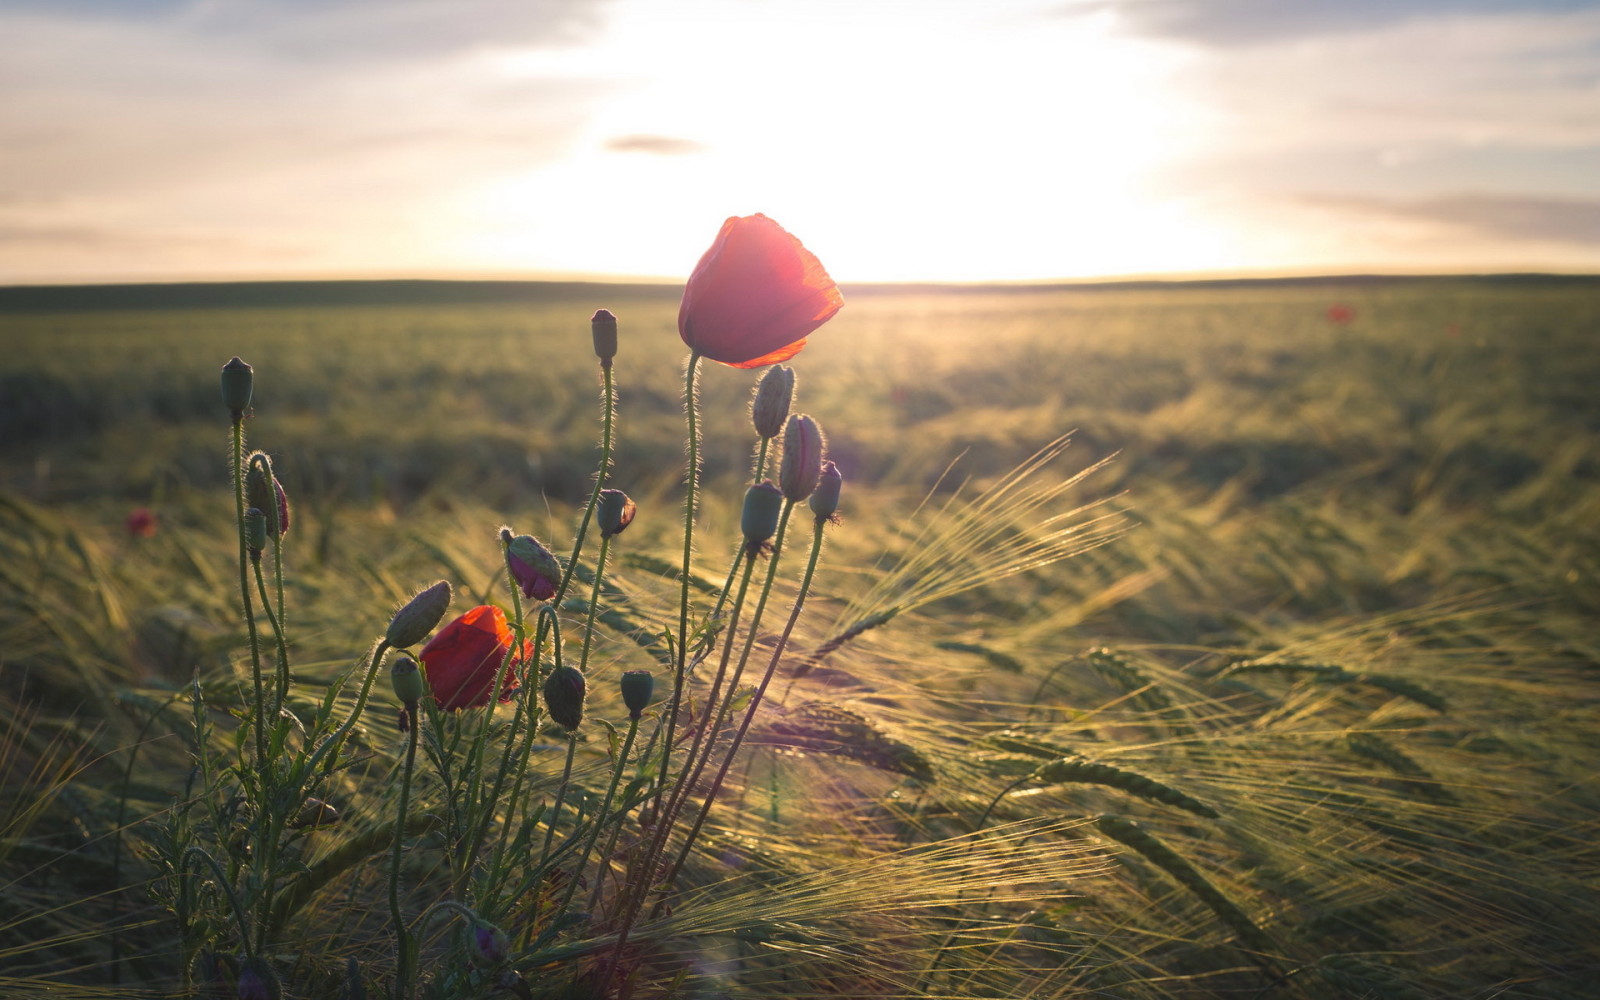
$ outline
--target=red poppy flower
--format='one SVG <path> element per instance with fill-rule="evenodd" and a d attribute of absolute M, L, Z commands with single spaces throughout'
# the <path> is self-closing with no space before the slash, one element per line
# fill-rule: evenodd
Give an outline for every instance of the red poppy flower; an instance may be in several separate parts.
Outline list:
<path fill-rule="evenodd" d="M 468 611 L 441 629 L 424 647 L 419 655 L 433 697 L 441 708 L 451 711 L 488 705 L 496 674 L 512 646 L 513 635 L 500 608 L 492 606 L 479 606 Z M 515 666 L 532 655 L 532 642 L 525 639 L 520 656 L 506 666 L 498 697 L 500 703 L 509 702 L 516 691 Z"/>
<path fill-rule="evenodd" d="M 1325 316 L 1328 321 L 1336 325 L 1348 325 L 1356 318 L 1356 310 L 1351 306 L 1344 303 L 1329 304 L 1325 312 Z"/>
<path fill-rule="evenodd" d="M 126 529 L 130 535 L 138 537 L 152 537 L 157 533 L 158 519 L 154 512 L 147 508 L 140 507 L 133 510 L 127 515 L 125 522 Z"/>
<path fill-rule="evenodd" d="M 680 336 L 693 352 L 736 368 L 752 368 L 783 361 L 799 352 L 808 336 L 842 308 L 842 295 L 819 261 L 799 241 L 770 218 L 759 214 L 728 219 L 688 280 L 679 313 Z"/>

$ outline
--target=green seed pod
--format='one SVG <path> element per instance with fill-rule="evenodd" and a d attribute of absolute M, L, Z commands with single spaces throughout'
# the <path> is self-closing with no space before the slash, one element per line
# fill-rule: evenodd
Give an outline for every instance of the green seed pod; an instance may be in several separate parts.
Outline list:
<path fill-rule="evenodd" d="M 621 696 L 630 714 L 630 719 L 637 720 L 649 704 L 653 695 L 654 683 L 653 675 L 647 670 L 625 671 L 620 678 Z"/>
<path fill-rule="evenodd" d="M 782 431 L 792 403 L 795 381 L 793 369 L 777 364 L 770 368 L 758 383 L 752 405 L 752 420 L 758 436 L 763 439 L 772 439 Z"/>
<path fill-rule="evenodd" d="M 401 656 L 396 659 L 391 668 L 391 683 L 397 698 L 407 705 L 413 705 L 421 699 L 427 690 L 424 679 L 415 660 L 408 656 Z"/>
<path fill-rule="evenodd" d="M 385 637 L 387 644 L 395 648 L 406 648 L 421 642 L 438 624 L 451 605 L 452 593 L 449 582 L 441 580 L 418 593 L 392 616 Z"/>
<path fill-rule="evenodd" d="M 599 309 L 592 315 L 591 324 L 594 350 L 603 368 L 609 369 L 617 352 L 618 344 L 618 326 L 616 317 L 608 309 Z"/>
<path fill-rule="evenodd" d="M 598 522 L 604 538 L 613 537 L 625 529 L 632 521 L 636 512 L 636 504 L 621 490 L 607 489 L 600 492 L 598 500 Z"/>
<path fill-rule="evenodd" d="M 557 723 L 570 731 L 576 730 L 582 721 L 586 687 L 585 676 L 575 667 L 564 665 L 554 669 L 546 679 L 543 686 L 545 704 L 551 718 Z"/>
<path fill-rule="evenodd" d="M 244 526 L 247 545 L 252 552 L 258 554 L 266 547 L 268 534 L 265 515 L 259 508 L 251 507 L 246 510 L 244 517 Z"/>
<path fill-rule="evenodd" d="M 794 502 L 805 500 L 816 488 L 820 474 L 825 442 L 820 426 L 809 415 L 799 414 L 790 417 L 785 430 L 784 445 L 779 477 L 779 483 L 785 497 Z"/>
<path fill-rule="evenodd" d="M 748 488 L 743 507 L 741 523 L 746 545 L 752 547 L 759 547 L 773 536 L 776 530 L 784 497 L 780 490 L 768 480 Z"/>
<path fill-rule="evenodd" d="M 823 463 L 817 486 L 809 499 L 809 505 L 816 518 L 824 520 L 834 517 L 838 506 L 843 477 L 832 460 Z"/>
<path fill-rule="evenodd" d="M 241 416 L 250 405 L 253 392 L 253 367 L 235 355 L 221 370 L 221 391 L 223 404 L 234 416 Z"/>

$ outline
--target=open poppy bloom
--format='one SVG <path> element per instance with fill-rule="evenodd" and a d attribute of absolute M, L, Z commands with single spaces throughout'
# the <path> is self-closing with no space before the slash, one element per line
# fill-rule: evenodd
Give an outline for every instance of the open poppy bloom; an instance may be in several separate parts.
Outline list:
<path fill-rule="evenodd" d="M 760 214 L 729 218 L 687 282 L 679 313 L 680 336 L 693 352 L 736 368 L 753 368 L 786 360 L 800 351 L 808 335 L 832 317 L 843 305 L 842 295 L 817 258 L 795 238 L 770 218 Z"/>
<path fill-rule="evenodd" d="M 441 629 L 423 648 L 419 656 L 433 697 L 441 708 L 451 711 L 488 705 L 496 675 L 512 646 L 513 635 L 500 608 L 486 605 L 471 609 Z M 524 640 L 521 655 L 507 664 L 499 685 L 498 702 L 508 703 L 516 692 L 515 667 L 532 655 L 532 641 Z"/>

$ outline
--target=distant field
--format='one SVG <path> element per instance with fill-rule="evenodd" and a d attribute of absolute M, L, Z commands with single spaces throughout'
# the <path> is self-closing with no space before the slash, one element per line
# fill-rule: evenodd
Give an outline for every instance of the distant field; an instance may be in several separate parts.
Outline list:
<path fill-rule="evenodd" d="M 816 609 L 801 629 L 811 646 L 887 609 L 896 619 L 851 641 L 803 697 L 861 712 L 885 741 L 840 754 L 762 755 L 725 843 L 752 838 L 799 870 L 959 834 L 1035 760 L 996 733 L 1137 771 L 1219 807 L 1216 823 L 1096 784 L 1048 783 L 996 811 L 993 823 L 1083 817 L 1061 841 L 1122 859 L 1054 898 L 980 905 L 976 890 L 867 924 L 886 950 L 942 958 L 901 967 L 845 946 L 851 934 L 796 931 L 786 973 L 819 995 L 1158 996 L 1586 997 L 1598 980 L 1600 749 L 1600 279 L 1319 281 L 1086 287 L 846 289 L 846 307 L 796 359 L 800 409 L 818 418 L 846 481 L 843 524 L 831 532 Z M 376 283 L 372 284 L 0 290 L 0 721 L 0 792 L 21 805 L 0 808 L 0 996 L 31 975 L 67 988 L 106 981 L 111 945 L 73 937 L 83 923 L 156 922 L 123 934 L 156 956 L 121 976 L 175 993 L 178 973 L 158 948 L 164 916 L 134 891 L 68 918 L 28 914 L 92 894 L 116 823 L 163 810 L 188 766 L 181 744 L 157 741 L 132 766 L 125 748 L 166 726 L 131 707 L 203 675 L 233 679 L 239 666 L 225 414 L 217 401 L 217 369 L 238 354 L 257 371 L 250 443 L 271 453 L 295 508 L 288 614 L 303 675 L 323 679 L 348 665 L 414 585 L 444 576 L 470 595 L 504 602 L 493 535 L 502 522 L 562 543 L 593 476 L 599 412 L 588 315 L 607 306 L 621 318 L 614 479 L 641 507 L 618 570 L 648 618 L 669 590 L 637 557 L 672 559 L 683 472 L 678 288 L 644 286 Z M 744 411 L 755 375 L 709 364 L 701 377 L 707 483 L 702 573 L 719 581 L 751 448 Z M 1110 459 L 1048 508 L 998 506 L 984 516 L 1018 521 L 1003 543 L 969 546 L 941 520 L 1066 432 L 1071 446 L 1031 483 L 1048 483 Z M 745 955 L 744 973 L 693 971 L 679 995 L 792 995 L 770 948 L 683 917 L 672 947 Z M 1148 853 L 1087 820 L 1104 814 L 1134 818 L 1201 871 L 1271 939 L 1267 967 L 1240 958 L 1241 931 Z M 1048 532 L 1047 516 L 1085 504 L 1119 534 L 1087 552 L 991 580 L 984 569 Z M 840 813 L 874 812 L 873 829 L 794 832 L 773 816 L 809 814 L 812 790 Z M 101 762 L 52 786 L 34 765 L 55 759 Z M 319 970 L 383 955 L 360 942 L 311 962 Z M 921 574 L 969 575 L 973 584 L 918 597 Z M 131 537 L 123 524 L 136 507 L 160 519 L 153 538 Z M 618 668 L 646 660 L 616 635 L 603 648 Z M 130 885 L 149 877 L 132 849 L 113 862 Z M 930 544 L 949 552 L 940 569 L 906 568 Z M 884 765 L 885 746 L 928 763 Z"/>

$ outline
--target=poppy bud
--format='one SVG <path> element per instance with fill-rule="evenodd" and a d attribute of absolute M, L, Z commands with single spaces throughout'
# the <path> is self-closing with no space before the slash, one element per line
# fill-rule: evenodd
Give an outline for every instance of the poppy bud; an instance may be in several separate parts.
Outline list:
<path fill-rule="evenodd" d="M 255 507 L 263 512 L 276 511 L 277 523 L 269 516 L 266 523 L 267 533 L 273 537 L 279 537 L 288 530 L 290 519 L 289 502 L 282 486 L 270 469 L 270 461 L 265 453 L 257 451 L 250 456 L 246 480 L 246 501 L 249 506 Z"/>
<path fill-rule="evenodd" d="M 807 415 L 799 414 L 790 417 L 786 426 L 779 480 L 784 496 L 795 503 L 805 499 L 815 490 L 819 478 L 825 442 L 822 432 L 814 419 Z"/>
<path fill-rule="evenodd" d="M 481 967 L 492 968 L 502 964 L 508 959 L 509 941 L 506 934 L 497 926 L 478 920 L 469 930 L 469 945 L 472 961 Z"/>
<path fill-rule="evenodd" d="M 827 519 L 834 516 L 838 506 L 843 477 L 832 460 L 823 463 L 817 486 L 809 499 L 809 505 L 817 519 Z"/>
<path fill-rule="evenodd" d="M 384 640 L 393 648 L 406 648 L 422 641 L 438 624 L 450 606 L 452 595 L 450 584 L 446 581 L 441 580 L 418 593 L 392 616 Z"/>
<path fill-rule="evenodd" d="M 636 510 L 636 504 L 621 490 L 607 489 L 600 492 L 598 503 L 598 522 L 604 539 L 620 534 L 633 520 Z"/>
<path fill-rule="evenodd" d="M 547 710 L 554 721 L 569 731 L 576 730 L 582 721 L 586 687 L 584 674 L 575 667 L 564 665 L 554 669 L 546 679 L 542 689 Z"/>
<path fill-rule="evenodd" d="M 247 959 L 241 968 L 235 987 L 236 1000 L 280 1000 L 281 990 L 277 976 L 263 959 Z"/>
<path fill-rule="evenodd" d="M 235 355 L 221 370 L 221 391 L 223 404 L 233 415 L 242 416 L 244 410 L 249 408 L 253 392 L 253 367 Z"/>
<path fill-rule="evenodd" d="M 775 534 L 784 495 L 768 480 L 748 488 L 743 509 L 741 523 L 747 547 L 759 547 Z"/>
<path fill-rule="evenodd" d="M 341 817 L 336 808 L 320 799 L 313 797 L 308 797 L 298 812 L 290 821 L 289 825 L 294 828 L 313 828 L 332 825 L 340 821 Z"/>
<path fill-rule="evenodd" d="M 637 720 L 649 704 L 653 694 L 654 684 L 653 674 L 646 670 L 634 670 L 621 673 L 620 684 L 622 698 L 630 714 L 630 719 Z"/>
<path fill-rule="evenodd" d="M 606 309 L 599 309 L 592 316 L 591 323 L 594 348 L 603 368 L 609 369 L 618 347 L 618 328 L 616 316 Z"/>
<path fill-rule="evenodd" d="M 517 535 L 507 543 L 507 561 L 512 574 L 525 597 L 534 600 L 549 600 L 556 592 L 561 575 L 561 569 L 553 554 L 531 535 Z"/>
<path fill-rule="evenodd" d="M 259 553 L 267 546 L 267 531 L 265 514 L 257 507 L 251 507 L 246 510 L 244 517 L 244 524 L 247 546 L 254 553 Z"/>
<path fill-rule="evenodd" d="M 391 668 L 391 683 L 395 694 L 402 702 L 411 705 L 419 701 L 425 692 L 425 685 L 423 677 L 415 660 L 408 656 L 401 656 L 396 659 Z"/>
<path fill-rule="evenodd" d="M 758 436 L 763 439 L 775 438 L 782 430 L 793 398 L 795 377 L 792 369 L 781 365 L 770 367 L 758 384 L 752 405 L 752 420 Z"/>

